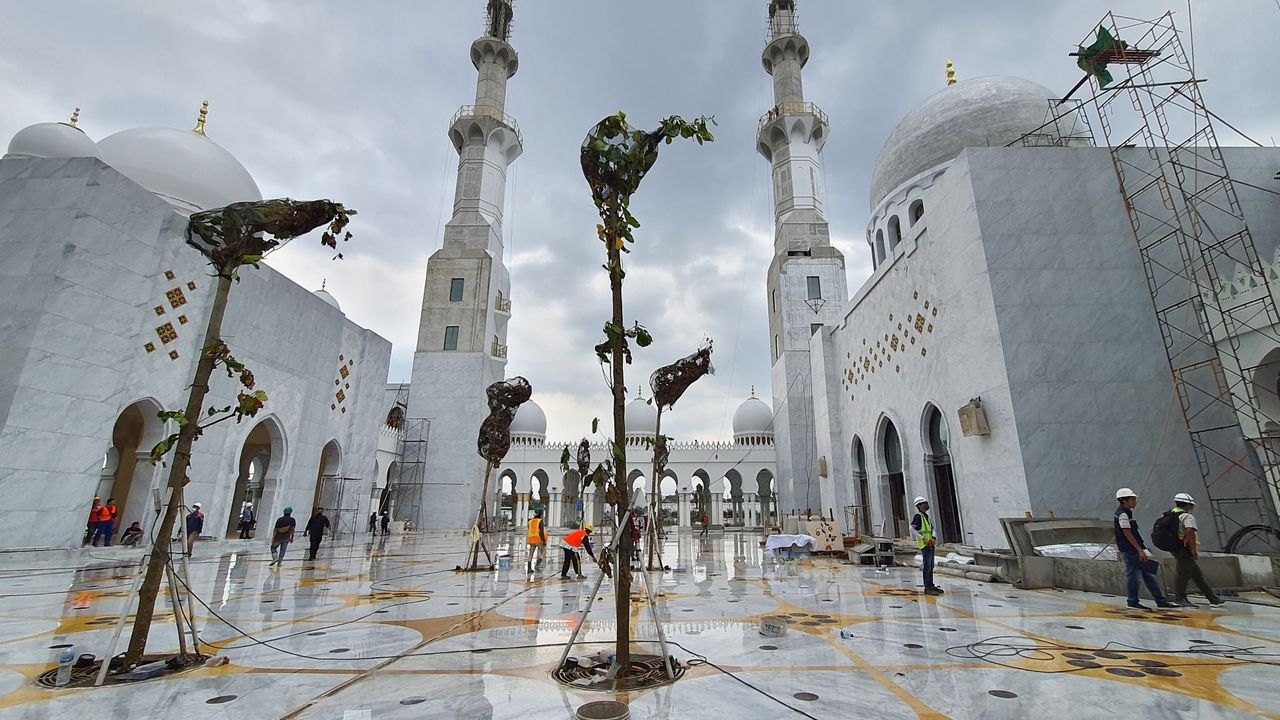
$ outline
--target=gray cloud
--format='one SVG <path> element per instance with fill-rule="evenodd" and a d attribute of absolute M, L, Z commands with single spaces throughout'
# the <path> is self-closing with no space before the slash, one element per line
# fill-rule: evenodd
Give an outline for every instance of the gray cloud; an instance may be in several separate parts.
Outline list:
<path fill-rule="evenodd" d="M 0 140 L 33 122 L 64 119 L 76 104 L 83 108 L 81 125 L 95 140 L 125 128 L 153 125 L 191 127 L 201 99 L 212 101 L 208 134 L 239 157 L 269 196 L 332 197 L 359 209 L 355 240 L 340 263 L 310 243 L 285 247 L 270 262 L 305 286 L 318 287 L 323 277 L 350 317 L 395 342 L 391 380 L 409 378 L 426 258 L 437 248 L 451 205 L 456 157 L 446 137 L 448 120 L 475 92 L 467 48 L 481 29 L 481 0 L 331 4 L 302 2 L 100 3 L 83 0 L 10 6 L 0 33 Z M 628 315 L 653 329 L 658 342 L 636 358 L 629 395 L 653 368 L 691 351 L 705 335 L 715 338 L 718 374 L 697 384 L 666 424 L 680 438 L 726 438 L 733 409 L 754 383 L 766 397 L 769 378 L 764 279 L 771 253 L 772 203 L 767 166 L 754 152 L 755 119 L 771 105 L 771 86 L 758 61 L 765 37 L 765 0 L 650 1 L 524 0 L 517 4 L 514 38 L 522 63 L 510 86 L 507 111 L 521 123 L 526 151 L 512 171 L 506 227 L 515 306 L 510 333 L 510 373 L 529 376 L 550 416 L 550 435 L 567 439 L 589 431 L 590 417 L 607 415 L 608 398 L 591 351 L 608 310 L 594 215 L 576 157 L 581 137 L 601 116 L 622 108 L 642 127 L 669 113 L 716 115 L 718 141 L 703 148 L 684 143 L 663 148 L 660 162 L 637 196 L 634 209 L 643 224 L 629 262 Z M 943 63 L 952 57 L 961 78 L 1014 73 L 1063 92 L 1080 77 L 1067 55 L 1110 5 L 1094 0 L 1059 3 L 810 2 L 800 2 L 801 27 L 814 49 L 805 73 L 806 96 L 829 112 L 833 126 L 823 159 L 833 240 L 846 254 L 851 292 L 871 273 L 864 242 L 869 176 L 880 147 L 900 117 L 943 84 Z M 1280 132 L 1265 53 L 1280 22 L 1280 13 L 1271 0 L 1195 1 L 1195 42 L 1206 98 L 1216 112 L 1267 144 Z M 1168 6 L 1146 0 L 1125 3 L 1125 13 L 1149 18 Z M 1220 127 L 1223 144 L 1243 142 Z M 1187 4 L 1173 7 L 1185 28 Z"/>

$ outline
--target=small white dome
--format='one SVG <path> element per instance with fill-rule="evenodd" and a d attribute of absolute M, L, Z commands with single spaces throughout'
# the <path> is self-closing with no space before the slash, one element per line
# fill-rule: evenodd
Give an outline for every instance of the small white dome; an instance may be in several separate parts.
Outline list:
<path fill-rule="evenodd" d="M 625 413 L 626 436 L 655 436 L 657 426 L 657 410 L 643 399 L 636 398 L 626 405 Z"/>
<path fill-rule="evenodd" d="M 262 200 L 261 192 L 250 174 L 232 154 L 202 134 L 190 131 L 167 128 L 141 128 L 122 131 L 106 137 L 98 143 L 104 161 L 123 174 L 177 207 L 186 210 L 204 210 L 221 207 L 237 202 Z"/>
<path fill-rule="evenodd" d="M 97 144 L 85 135 L 81 130 L 65 123 L 40 123 L 24 128 L 14 135 L 9 144 L 5 157 L 24 158 L 62 158 L 89 157 L 102 158 Z"/>
<path fill-rule="evenodd" d="M 340 305 L 336 299 L 323 288 L 312 292 L 315 296 L 321 299 L 336 310 L 341 311 Z"/>
<path fill-rule="evenodd" d="M 510 427 L 511 435 L 530 435 L 545 437 L 547 425 L 546 415 L 542 408 L 532 399 L 520 405 Z"/>
<path fill-rule="evenodd" d="M 735 437 L 744 434 L 760 435 L 773 433 L 773 413 L 769 405 L 753 395 L 740 404 L 733 417 L 732 424 Z"/>
<path fill-rule="evenodd" d="M 871 185 L 870 204 L 872 212 L 887 195 L 909 179 L 958 156 L 965 148 L 984 146 L 1003 147 L 1042 125 L 1046 120 L 1052 91 L 1031 81 L 1010 76 L 988 76 L 965 80 L 939 90 L 906 115 L 890 134 L 875 163 Z"/>

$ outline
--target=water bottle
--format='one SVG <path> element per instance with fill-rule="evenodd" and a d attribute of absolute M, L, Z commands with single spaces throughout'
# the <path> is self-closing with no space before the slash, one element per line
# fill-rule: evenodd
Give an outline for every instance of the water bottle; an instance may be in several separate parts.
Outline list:
<path fill-rule="evenodd" d="M 66 687 L 70 683 L 73 665 L 77 656 L 69 649 L 65 649 L 58 655 L 58 667 L 54 684 L 58 687 Z"/>

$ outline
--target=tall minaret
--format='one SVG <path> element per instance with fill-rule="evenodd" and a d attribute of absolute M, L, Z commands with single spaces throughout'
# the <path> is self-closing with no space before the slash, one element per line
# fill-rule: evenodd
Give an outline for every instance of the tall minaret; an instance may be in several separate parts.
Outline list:
<path fill-rule="evenodd" d="M 802 70 L 809 57 L 809 44 L 798 30 L 794 0 L 774 0 L 768 4 L 769 38 L 761 58 L 765 70 L 772 76 L 775 105 L 760 119 L 756 149 L 771 164 L 775 206 L 775 250 L 768 274 L 768 295 L 772 397 L 776 416 L 774 428 L 777 451 L 777 498 L 780 514 L 792 509 L 822 511 L 835 500 L 820 487 L 810 360 L 810 341 L 822 342 L 823 327 L 837 324 L 848 298 L 843 255 L 830 244 L 829 228 L 823 212 L 821 152 L 829 130 L 827 116 L 815 105 L 804 100 Z"/>
<path fill-rule="evenodd" d="M 511 313 L 509 272 L 504 264 L 502 224 L 507 168 L 522 153 L 522 140 L 516 123 L 505 114 L 506 82 L 517 72 L 517 54 L 509 43 L 513 0 L 488 0 L 484 35 L 471 44 L 470 57 L 478 73 L 475 104 L 461 107 L 450 122 L 449 136 L 459 155 L 452 219 L 446 224 L 442 248 L 429 258 L 409 400 L 409 416 L 431 419 L 425 462 L 420 517 L 409 519 L 429 529 L 469 529 L 479 504 L 484 462 L 476 453 L 476 437 L 487 410 L 485 387 L 505 376 L 507 326 Z"/>

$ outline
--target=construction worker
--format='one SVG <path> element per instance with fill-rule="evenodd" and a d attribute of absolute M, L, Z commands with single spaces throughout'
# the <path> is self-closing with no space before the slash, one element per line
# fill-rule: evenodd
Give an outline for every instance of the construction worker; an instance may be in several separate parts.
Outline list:
<path fill-rule="evenodd" d="M 1177 535 L 1180 545 L 1172 551 L 1176 561 L 1175 587 L 1174 602 L 1185 607 L 1194 608 L 1198 606 L 1187 599 L 1186 593 L 1189 582 L 1193 580 L 1200 591 L 1206 598 L 1211 608 L 1221 608 L 1225 603 L 1207 583 L 1198 564 L 1198 524 L 1193 513 L 1195 502 L 1189 493 L 1178 493 L 1174 498 L 1175 506 L 1171 511 L 1178 519 Z"/>
<path fill-rule="evenodd" d="M 542 509 L 534 511 L 534 516 L 528 521 L 527 532 L 527 574 L 542 570 L 545 558 L 547 539 L 544 523 L 542 519 Z"/>
<path fill-rule="evenodd" d="M 1127 606 L 1132 609 L 1147 610 L 1152 609 L 1139 602 L 1139 574 L 1159 608 L 1174 608 L 1179 606 L 1168 601 L 1161 590 L 1154 575 L 1160 566 L 1148 554 L 1137 524 L 1133 518 L 1133 511 L 1138 501 L 1138 495 L 1129 488 L 1120 488 L 1115 495 L 1118 505 L 1113 516 L 1114 538 L 1120 557 L 1124 563 L 1127 583 Z"/>
<path fill-rule="evenodd" d="M 930 505 L 925 497 L 915 497 L 914 504 L 917 511 L 911 521 L 911 535 L 916 541 L 922 557 L 921 565 L 924 583 L 924 593 L 928 595 L 940 595 L 944 592 L 934 584 L 933 577 L 936 541 L 932 524 L 927 514 Z"/>
<path fill-rule="evenodd" d="M 592 525 L 588 524 L 582 528 L 574 531 L 563 538 L 560 545 L 564 552 L 564 558 L 560 575 L 562 579 L 567 579 L 571 565 L 574 570 L 578 579 L 586 578 L 582 572 L 579 551 L 584 548 L 592 560 L 596 560 L 591 545 L 589 537 L 593 529 Z"/>

